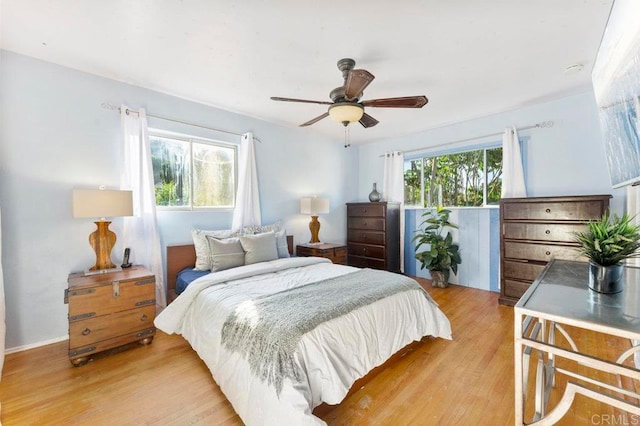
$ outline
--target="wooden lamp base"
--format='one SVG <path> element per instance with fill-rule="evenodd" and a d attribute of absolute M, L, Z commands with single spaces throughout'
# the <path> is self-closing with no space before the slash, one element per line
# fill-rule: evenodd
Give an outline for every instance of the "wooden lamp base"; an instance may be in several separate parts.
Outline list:
<path fill-rule="evenodd" d="M 308 242 L 312 244 L 316 243 L 320 243 L 319 237 L 318 236 L 320 228 L 320 223 L 318 220 L 318 215 L 313 215 L 315 216 L 311 216 L 312 220 L 309 224 L 309 228 L 311 232 L 311 240 Z"/>
<path fill-rule="evenodd" d="M 116 235 L 109 229 L 110 221 L 95 221 L 97 228 L 89 237 L 90 244 L 96 255 L 96 262 L 92 267 L 88 269 L 88 274 L 97 273 L 110 272 L 119 269 L 111 260 L 110 255 L 116 241 Z"/>

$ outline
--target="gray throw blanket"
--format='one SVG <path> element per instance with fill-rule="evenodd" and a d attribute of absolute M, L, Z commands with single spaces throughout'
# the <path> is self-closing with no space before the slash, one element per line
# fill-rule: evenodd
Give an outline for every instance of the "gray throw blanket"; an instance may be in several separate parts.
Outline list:
<path fill-rule="evenodd" d="M 294 352 L 304 334 L 314 329 L 322 323 L 350 312 L 356 309 L 397 293 L 416 289 L 422 292 L 428 300 L 433 300 L 414 280 L 401 275 L 379 270 L 364 269 L 358 271 L 265 296 L 240 304 L 224 323 L 222 330 L 222 342 L 227 349 L 240 353 L 248 360 L 252 373 L 257 377 L 275 387 L 278 395 L 282 389 L 284 379 L 289 378 L 295 381 L 301 381 L 300 373 L 294 361 Z"/>

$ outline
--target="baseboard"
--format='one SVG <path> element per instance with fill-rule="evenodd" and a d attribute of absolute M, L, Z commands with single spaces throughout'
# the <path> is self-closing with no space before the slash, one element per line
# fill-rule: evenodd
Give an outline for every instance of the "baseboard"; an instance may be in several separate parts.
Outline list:
<path fill-rule="evenodd" d="M 5 355 L 11 354 L 13 353 L 20 352 L 55 343 L 56 343 L 70 339 L 68 335 L 56 338 L 31 344 L 10 348 L 5 350 Z"/>

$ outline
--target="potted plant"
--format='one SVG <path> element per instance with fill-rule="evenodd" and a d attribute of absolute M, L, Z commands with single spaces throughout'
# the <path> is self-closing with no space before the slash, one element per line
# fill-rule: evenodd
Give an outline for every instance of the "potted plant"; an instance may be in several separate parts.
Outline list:
<path fill-rule="evenodd" d="M 626 213 L 621 217 L 615 216 L 611 218 L 606 212 L 600 219 L 589 223 L 586 232 L 574 232 L 575 241 L 580 244 L 579 252 L 589 259 L 589 286 L 592 290 L 602 293 L 616 293 L 622 291 L 622 279 L 623 266 L 622 261 L 626 259 L 639 256 L 640 240 L 640 226 L 632 223 L 633 218 Z"/>
<path fill-rule="evenodd" d="M 421 269 L 428 269 L 432 278 L 432 285 L 436 287 L 440 287 L 444 288 L 448 286 L 450 271 L 457 273 L 458 267 L 461 262 L 458 244 L 454 244 L 452 234 L 446 228 L 458 229 L 458 227 L 449 221 L 450 210 L 446 210 L 439 206 L 436 210 L 428 210 L 422 214 L 423 220 L 417 232 L 412 241 L 417 241 L 415 258 L 421 262 Z M 430 245 L 426 250 L 419 252 L 417 251 L 424 245 Z"/>

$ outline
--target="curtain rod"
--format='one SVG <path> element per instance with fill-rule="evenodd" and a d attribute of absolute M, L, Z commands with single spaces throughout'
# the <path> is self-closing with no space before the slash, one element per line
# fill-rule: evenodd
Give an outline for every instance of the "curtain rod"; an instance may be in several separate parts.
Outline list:
<path fill-rule="evenodd" d="M 503 132 L 496 133 L 489 134 L 448 142 L 441 144 L 412 150 L 402 151 L 403 154 L 430 150 L 431 149 L 460 143 L 494 136 L 498 136 L 503 134 Z M 554 121 L 545 121 L 538 124 L 527 126 L 515 129 L 518 131 L 526 130 L 536 128 L 549 128 L 554 125 Z M 384 157 L 386 154 L 382 154 L 378 157 Z"/>
<path fill-rule="evenodd" d="M 192 123 L 170 118 L 152 114 L 148 113 L 146 115 L 150 117 L 167 121 L 183 124 L 194 127 L 197 127 L 218 132 L 239 136 L 242 136 L 243 134 L 238 133 L 197 124 Z M 120 107 L 106 103 L 102 103 L 101 106 L 106 109 L 112 110 L 116 110 L 120 111 Z M 138 111 L 129 109 L 126 111 L 138 114 Z M 262 143 L 261 140 L 254 136 L 254 140 L 259 141 L 257 142 Z"/>

